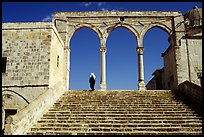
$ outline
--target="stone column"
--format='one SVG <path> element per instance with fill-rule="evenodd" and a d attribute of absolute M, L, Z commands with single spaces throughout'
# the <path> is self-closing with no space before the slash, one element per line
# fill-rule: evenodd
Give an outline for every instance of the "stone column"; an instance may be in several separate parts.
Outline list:
<path fill-rule="evenodd" d="M 106 47 L 101 47 L 100 50 L 100 90 L 104 90 L 102 91 L 106 90 Z"/>
<path fill-rule="evenodd" d="M 142 47 L 137 47 L 136 52 L 137 50 L 138 56 L 138 90 L 145 90 L 144 75 L 144 69 L 143 56 L 144 48 Z"/>
<path fill-rule="evenodd" d="M 64 49 L 65 50 L 64 63 L 65 64 L 64 69 L 64 81 L 65 87 L 66 89 L 64 90 L 69 90 L 69 86 L 70 80 L 69 82 L 70 78 L 70 49 L 67 45 Z"/>

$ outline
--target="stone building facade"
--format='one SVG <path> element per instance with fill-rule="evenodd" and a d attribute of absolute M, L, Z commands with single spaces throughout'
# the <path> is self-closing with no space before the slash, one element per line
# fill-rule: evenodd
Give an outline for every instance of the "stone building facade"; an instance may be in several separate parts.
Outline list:
<path fill-rule="evenodd" d="M 179 51 L 179 52 L 176 56 L 179 55 L 179 61 L 182 63 L 176 64 L 180 68 L 176 71 L 174 68 L 175 60 L 174 55 L 175 57 L 175 49 L 174 50 L 175 45 L 171 44 L 167 49 L 162 55 L 164 62 L 164 66 L 162 69 L 158 70 L 160 73 L 155 74 L 155 72 L 153 73 L 154 77 L 150 80 L 148 84 L 146 85 L 147 89 L 162 89 L 173 89 L 176 87 L 175 82 L 174 76 L 181 77 L 179 84 L 184 81 L 188 81 L 195 84 L 199 86 L 201 86 L 202 69 L 202 9 L 197 7 L 194 7 L 193 9 L 187 12 L 184 16 L 185 21 L 180 23 L 185 23 L 185 31 L 184 29 L 185 34 L 179 41 L 179 46 L 177 47 Z M 160 79 L 157 78 L 160 77 Z"/>
<path fill-rule="evenodd" d="M 42 95 L 57 85 L 64 91 L 67 89 L 66 85 L 66 81 L 64 77 L 64 67 L 62 62 L 64 62 L 64 44 L 56 30 L 50 22 L 46 23 L 40 22 L 28 22 L 24 23 L 3 23 L 2 36 L 2 65 L 4 66 L 2 72 L 2 91 L 3 105 L 6 115 L 15 114 L 21 110 Z M 58 92 L 57 90 L 53 92 Z"/>
<path fill-rule="evenodd" d="M 155 77 L 147 85 L 147 89 L 157 88 L 154 83 L 155 82 L 162 89 L 177 89 L 179 84 L 187 80 L 188 80 L 199 85 L 199 80 L 197 77 L 197 73 L 202 71 L 202 29 L 201 31 L 202 23 L 195 27 L 190 24 L 189 26 L 185 26 L 185 16 L 179 12 L 139 11 L 107 11 L 101 12 L 57 12 L 53 14 L 52 22 L 31 22 L 9 23 L 2 23 L 2 87 L 3 109 L 6 113 L 6 117 L 11 114 L 15 114 L 25 108 L 32 116 L 28 118 L 30 122 L 35 121 L 51 104 L 63 94 L 63 92 L 69 89 L 70 57 L 70 40 L 73 35 L 78 29 L 86 27 L 94 31 L 100 39 L 100 89 L 106 91 L 106 41 L 110 32 L 119 27 L 124 27 L 133 33 L 138 44 L 138 46 L 135 50 L 135 52 L 138 56 L 138 86 L 138 90 L 145 90 L 144 75 L 144 67 L 143 54 L 145 50 L 143 46 L 143 39 L 146 32 L 153 27 L 158 27 L 166 31 L 169 35 L 170 46 L 163 55 L 164 59 L 164 67 L 160 70 L 155 71 Z M 24 128 L 29 124 L 25 122 L 21 124 Z M 23 115 L 22 114 L 18 117 L 16 116 L 18 122 Z M 15 133 L 21 133 L 25 131 L 15 131 Z M 35 109 L 28 107 L 32 105 Z M 158 83 L 158 79 L 163 83 Z"/>

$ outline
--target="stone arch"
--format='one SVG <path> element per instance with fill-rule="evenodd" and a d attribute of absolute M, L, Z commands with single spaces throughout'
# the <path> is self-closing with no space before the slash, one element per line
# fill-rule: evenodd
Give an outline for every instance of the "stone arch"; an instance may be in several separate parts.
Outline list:
<path fill-rule="evenodd" d="M 111 26 L 110 25 L 107 29 L 107 36 L 106 41 L 108 37 L 111 32 L 116 29 L 120 27 L 126 28 L 128 30 L 135 36 L 136 41 L 138 41 L 139 37 L 139 33 L 137 31 L 133 26 L 126 23 L 121 23 Z"/>
<path fill-rule="evenodd" d="M 87 28 L 91 30 L 96 33 L 100 40 L 102 37 L 102 33 L 100 29 L 93 25 L 91 24 L 85 23 L 83 24 L 79 24 L 75 26 L 69 31 L 68 36 L 68 43 L 70 43 L 70 41 L 72 37 L 76 31 L 82 28 Z M 67 45 L 70 46 L 69 44 Z"/>
<path fill-rule="evenodd" d="M 2 91 L 3 93 L 7 91 L 13 93 L 17 95 L 21 98 L 27 103 L 30 104 L 28 100 L 20 94 L 12 90 L 7 89 Z M 6 94 L 1 94 L 4 95 Z"/>
<path fill-rule="evenodd" d="M 72 79 L 77 79 L 77 80 L 82 82 L 85 80 L 86 80 L 85 74 L 86 74 L 90 73 L 87 71 L 90 70 L 91 63 L 85 62 L 88 60 L 85 60 L 79 64 L 82 67 L 86 64 L 82 65 L 83 63 L 87 63 L 84 70 L 85 70 L 85 73 L 80 73 L 83 71 L 81 71 L 77 73 L 81 75 L 79 76 L 80 77 L 72 75 L 78 71 L 80 71 L 76 68 L 76 64 L 80 62 L 74 61 L 73 60 L 77 58 L 76 55 L 78 56 L 79 55 L 75 53 L 79 53 L 81 51 L 86 54 L 88 53 L 91 56 L 87 57 L 83 57 L 83 59 L 89 59 L 91 60 L 97 57 L 97 58 L 100 57 L 98 51 L 99 51 L 98 49 L 100 46 L 100 37 L 101 33 L 99 29 L 98 31 L 98 28 L 91 27 L 91 24 L 79 24 L 79 25 L 74 27 L 71 31 L 73 32 L 69 33 L 73 35 L 69 35 L 70 39 L 69 43 L 70 47 L 69 58 L 70 62 L 74 62 L 70 65 L 70 77 L 69 79 L 70 89 L 75 90 L 83 90 L 85 89 L 80 89 L 81 87 L 80 88 L 76 86 L 77 85 L 72 82 L 74 80 Z M 79 39 L 79 41 L 83 40 L 87 41 L 87 40 L 82 38 L 83 36 L 81 32 L 79 31 L 83 31 L 83 30 L 87 31 L 84 33 L 86 38 L 90 38 L 90 40 L 95 44 L 93 45 L 88 45 L 81 42 L 78 43 L 79 45 L 75 47 L 74 41 L 76 40 L 75 38 Z M 96 68 L 92 68 L 92 71 L 97 75 L 99 75 Z M 93 65 L 94 63 L 97 64 L 93 66 L 99 66 L 99 62 L 97 61 L 92 61 Z M 87 84 L 82 84 L 85 88 L 86 89 Z M 89 48 L 94 51 L 92 54 L 89 49 Z M 80 49 L 84 47 L 86 49 L 82 50 Z M 99 81 L 96 81 L 96 83 L 97 85 Z M 74 35 L 77 34 L 78 32 L 78 35 Z M 79 37 L 74 37 L 77 36 Z M 80 45 L 81 44 L 83 45 Z M 74 63 L 75 62 L 77 63 Z"/>
<path fill-rule="evenodd" d="M 5 100 L 4 106 L 5 108 L 9 107 L 7 108 L 14 108 L 18 110 L 16 111 L 18 111 L 23 108 L 29 104 L 31 103 L 23 96 L 15 91 L 7 89 L 2 91 L 2 97 L 4 102 Z"/>
<path fill-rule="evenodd" d="M 156 27 L 160 28 L 166 32 L 170 35 L 171 31 L 171 29 L 167 26 L 164 24 L 158 22 L 154 22 L 156 23 L 153 23 L 149 25 L 144 27 L 144 29 L 142 31 L 140 37 L 141 35 L 141 42 L 143 42 L 144 35 L 148 32 L 148 30 L 152 29 L 152 28 Z M 143 44 L 142 45 L 143 47 Z"/>

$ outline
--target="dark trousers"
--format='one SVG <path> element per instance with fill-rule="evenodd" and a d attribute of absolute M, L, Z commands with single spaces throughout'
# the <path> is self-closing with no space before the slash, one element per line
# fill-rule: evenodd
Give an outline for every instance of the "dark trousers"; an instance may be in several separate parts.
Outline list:
<path fill-rule="evenodd" d="M 92 91 L 96 89 L 94 89 L 95 84 L 92 84 L 91 82 L 90 87 Z"/>

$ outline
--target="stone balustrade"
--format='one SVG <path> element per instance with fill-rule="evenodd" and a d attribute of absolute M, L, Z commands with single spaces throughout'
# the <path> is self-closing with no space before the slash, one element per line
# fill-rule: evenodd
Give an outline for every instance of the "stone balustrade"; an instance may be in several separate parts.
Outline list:
<path fill-rule="evenodd" d="M 63 87 L 59 86 L 59 82 L 55 87 L 51 88 L 50 88 L 41 95 L 27 106 L 18 112 L 16 115 L 10 116 L 6 119 L 5 130 L 5 135 L 23 135 L 31 126 L 37 122 L 42 115 L 50 108 L 53 103 L 54 102 L 62 95 L 64 90 L 63 89 L 62 91 Z"/>

